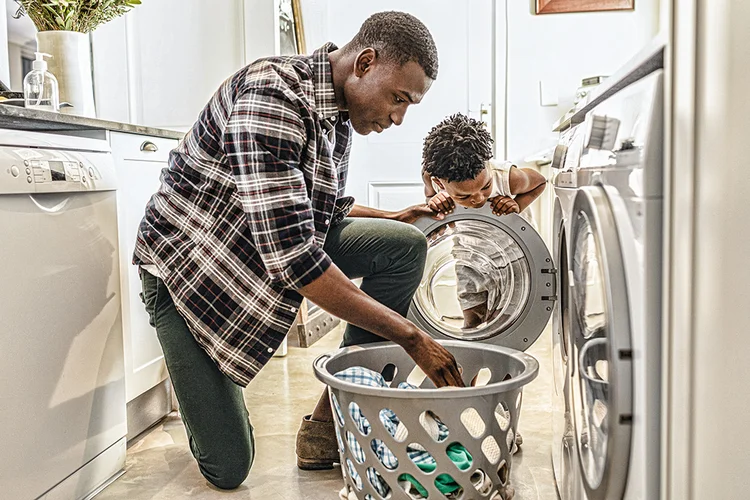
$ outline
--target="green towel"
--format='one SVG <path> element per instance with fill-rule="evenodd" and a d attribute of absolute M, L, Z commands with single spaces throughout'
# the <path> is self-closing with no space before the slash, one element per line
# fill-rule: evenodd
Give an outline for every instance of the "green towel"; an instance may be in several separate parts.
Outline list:
<path fill-rule="evenodd" d="M 457 443 L 453 443 L 447 449 L 447 455 L 459 469 L 463 471 L 469 468 L 472 463 L 472 457 L 466 448 Z M 460 487 L 449 474 L 441 474 L 435 479 L 435 484 L 439 491 L 446 495 L 457 491 Z M 428 494 L 422 485 L 411 474 L 403 474 L 399 476 L 399 481 L 409 481 L 423 497 L 427 498 Z M 417 463 L 418 468 L 428 474 L 433 472 L 436 468 L 436 460 L 431 460 Z"/>

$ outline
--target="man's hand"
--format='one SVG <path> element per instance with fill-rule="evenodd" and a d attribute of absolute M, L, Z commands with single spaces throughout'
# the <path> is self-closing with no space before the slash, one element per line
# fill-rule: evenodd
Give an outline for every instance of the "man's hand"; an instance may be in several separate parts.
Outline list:
<path fill-rule="evenodd" d="M 420 332 L 416 338 L 414 343 L 403 347 L 406 351 L 423 371 L 438 388 L 445 386 L 465 387 L 456 361 L 453 355 L 433 339 L 423 332 Z"/>
<path fill-rule="evenodd" d="M 415 205 L 407 208 L 397 213 L 394 218 L 398 221 L 410 224 L 412 224 L 417 220 L 423 217 L 428 216 L 440 221 L 444 218 L 443 214 L 434 212 L 426 203 L 422 205 Z"/>
<path fill-rule="evenodd" d="M 506 215 L 512 213 L 519 213 L 520 211 L 519 206 L 516 201 L 512 198 L 507 196 L 497 196 L 489 200 L 491 204 L 492 208 L 493 214 L 500 216 L 501 215 Z"/>
<path fill-rule="evenodd" d="M 441 191 L 434 196 L 430 199 L 427 205 L 433 212 L 443 214 L 450 214 L 455 207 L 455 203 L 453 199 L 446 193 Z"/>

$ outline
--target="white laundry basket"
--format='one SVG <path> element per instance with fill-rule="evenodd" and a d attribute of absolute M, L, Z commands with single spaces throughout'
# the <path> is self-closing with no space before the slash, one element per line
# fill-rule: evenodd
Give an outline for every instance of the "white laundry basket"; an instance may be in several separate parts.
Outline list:
<path fill-rule="evenodd" d="M 398 385 L 421 373 L 413 361 L 399 345 L 384 343 L 350 347 L 318 357 L 314 364 L 316 376 L 329 387 L 345 483 L 359 500 L 409 500 L 420 498 L 468 500 L 510 500 L 512 490 L 509 486 L 512 454 L 524 386 L 536 378 L 539 363 L 531 356 L 516 350 L 486 344 L 455 341 L 440 341 L 455 357 L 461 367 L 464 381 L 468 387 L 477 376 L 477 387 L 436 389 L 429 378 L 417 383 L 421 390 L 398 389 Z M 383 374 L 390 387 L 380 388 L 360 385 L 339 379 L 333 375 L 352 367 L 363 367 Z M 428 473 L 414 461 L 423 462 L 426 456 L 435 469 Z M 386 426 L 395 417 L 400 423 L 396 432 Z M 455 490 L 449 493 L 440 492 L 438 484 Z M 465 460 L 455 460 L 457 449 Z M 436 422 L 442 425 L 439 433 L 434 430 Z"/>

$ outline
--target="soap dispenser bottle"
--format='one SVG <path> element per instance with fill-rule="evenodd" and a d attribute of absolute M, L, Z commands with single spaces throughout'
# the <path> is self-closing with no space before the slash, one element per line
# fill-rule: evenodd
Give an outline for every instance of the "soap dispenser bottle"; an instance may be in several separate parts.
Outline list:
<path fill-rule="evenodd" d="M 47 70 L 47 63 L 43 57 L 52 57 L 51 55 L 40 52 L 35 52 L 36 58 L 32 65 L 32 70 L 25 76 L 23 84 L 24 88 L 25 108 L 58 112 L 59 110 L 59 97 L 58 82 L 54 75 Z"/>

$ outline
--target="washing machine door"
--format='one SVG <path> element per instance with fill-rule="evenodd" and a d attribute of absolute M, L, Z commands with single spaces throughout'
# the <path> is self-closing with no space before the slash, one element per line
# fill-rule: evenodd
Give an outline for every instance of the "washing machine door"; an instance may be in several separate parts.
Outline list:
<path fill-rule="evenodd" d="M 556 273 L 550 254 L 541 237 L 525 219 L 517 215 L 495 216 L 488 204 L 479 209 L 465 209 L 461 207 L 440 222 L 426 217 L 414 223 L 428 238 L 427 260 L 423 277 L 410 306 L 409 318 L 435 338 L 483 342 L 524 350 L 537 339 L 548 322 L 555 301 Z"/>
<path fill-rule="evenodd" d="M 597 186 L 579 187 L 574 203 L 571 230 L 571 266 L 572 280 L 571 299 L 573 311 L 571 324 L 573 348 L 572 408 L 582 480 L 589 500 L 621 499 L 626 487 L 632 434 L 632 362 L 630 312 L 623 257 L 615 220 L 608 198 L 603 188 Z"/>

